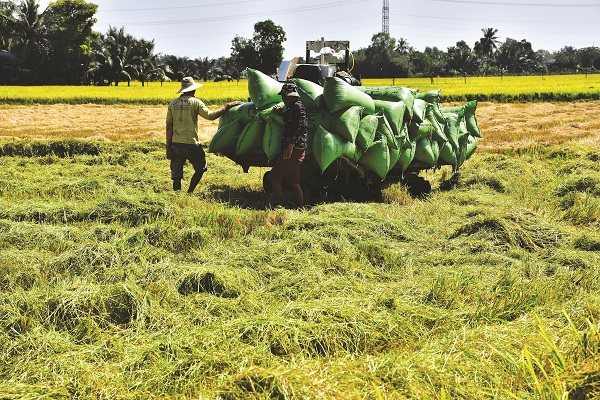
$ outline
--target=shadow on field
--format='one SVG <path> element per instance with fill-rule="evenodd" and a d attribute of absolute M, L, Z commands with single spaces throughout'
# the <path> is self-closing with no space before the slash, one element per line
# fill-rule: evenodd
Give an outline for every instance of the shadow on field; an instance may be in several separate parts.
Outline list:
<path fill-rule="evenodd" d="M 230 205 L 253 210 L 265 210 L 270 208 L 269 198 L 267 194 L 261 190 L 262 191 L 253 190 L 246 188 L 237 188 L 226 185 L 208 185 L 201 196 L 208 199 L 220 201 Z"/>

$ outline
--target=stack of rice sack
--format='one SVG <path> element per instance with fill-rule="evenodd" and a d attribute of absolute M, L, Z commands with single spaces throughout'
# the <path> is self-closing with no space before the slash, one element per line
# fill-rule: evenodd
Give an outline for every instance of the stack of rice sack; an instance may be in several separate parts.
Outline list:
<path fill-rule="evenodd" d="M 302 79 L 293 79 L 309 116 L 308 154 L 313 157 L 323 171 L 342 157 L 375 173 L 383 180 L 393 169 L 403 174 L 407 170 L 416 171 L 450 164 L 456 171 L 474 151 L 480 134 L 475 115 L 477 102 L 473 101 L 461 107 L 440 108 L 440 91 L 419 93 L 415 90 L 401 87 L 353 87 L 337 77 L 326 78 L 324 87 Z M 219 129 L 210 143 L 209 152 L 222 154 L 243 165 L 263 165 L 276 159 L 280 153 L 283 121 L 280 115 L 272 112 L 274 106 L 282 103 L 279 94 L 282 84 L 258 71 L 248 69 L 249 94 L 252 101 L 229 110 L 221 119 Z"/>

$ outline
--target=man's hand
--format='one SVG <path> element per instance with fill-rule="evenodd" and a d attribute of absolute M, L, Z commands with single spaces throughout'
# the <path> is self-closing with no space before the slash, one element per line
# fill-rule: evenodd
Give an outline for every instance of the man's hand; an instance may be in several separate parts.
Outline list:
<path fill-rule="evenodd" d="M 233 101 L 228 103 L 224 106 L 225 110 L 226 111 L 236 106 L 243 104 L 243 102 L 239 101 Z"/>
<path fill-rule="evenodd" d="M 282 114 L 284 112 L 285 108 L 285 107 L 280 105 L 276 105 L 272 107 L 272 112 L 274 112 L 278 114 Z"/>
<path fill-rule="evenodd" d="M 166 150 L 166 158 L 169 160 L 171 160 L 173 156 L 173 151 L 171 146 L 169 145 L 167 145 Z"/>
<path fill-rule="evenodd" d="M 289 144 L 284 150 L 283 155 L 283 159 L 287 160 L 290 159 L 293 151 L 293 144 Z"/>

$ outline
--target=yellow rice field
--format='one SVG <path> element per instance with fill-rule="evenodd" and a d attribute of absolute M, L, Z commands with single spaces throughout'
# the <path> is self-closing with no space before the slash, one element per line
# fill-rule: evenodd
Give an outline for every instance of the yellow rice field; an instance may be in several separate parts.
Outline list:
<path fill-rule="evenodd" d="M 432 85 L 430 78 L 408 78 L 364 79 L 363 84 L 367 86 L 375 86 L 396 85 L 416 88 L 422 91 L 442 89 L 442 95 L 449 99 L 456 99 L 467 96 L 498 101 L 525 100 L 572 100 L 580 98 L 591 99 L 600 99 L 600 74 L 576 75 L 490 77 L 471 77 L 466 79 L 460 78 L 435 78 Z M 72 104 L 89 103 L 107 104 L 124 103 L 164 104 L 174 98 L 179 85 L 176 81 L 162 83 L 154 82 L 142 87 L 140 82 L 132 82 L 130 87 L 125 83 L 115 86 L 104 87 L 94 86 L 0 86 L 0 103 L 26 104 L 37 103 L 68 103 Z M 217 104 L 232 100 L 245 100 L 248 96 L 247 80 L 236 82 L 204 82 L 197 95 L 210 104 Z"/>

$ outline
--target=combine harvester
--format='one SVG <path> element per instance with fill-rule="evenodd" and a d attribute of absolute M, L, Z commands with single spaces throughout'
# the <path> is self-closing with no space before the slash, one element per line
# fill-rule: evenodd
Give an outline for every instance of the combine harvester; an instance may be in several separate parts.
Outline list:
<path fill-rule="evenodd" d="M 381 186 L 402 181 L 413 195 L 428 193 L 432 186 L 419 175 L 420 171 L 450 166 L 455 173 L 473 153 L 481 136 L 475 116 L 477 101 L 472 101 L 461 107 L 441 108 L 439 91 L 420 93 L 416 90 L 397 86 L 375 87 L 353 86 L 334 75 L 333 69 L 317 67 L 328 75 L 323 77 L 324 86 L 295 76 L 290 79 L 298 86 L 300 98 L 306 107 L 309 117 L 309 132 L 307 156 L 302 166 L 301 184 L 308 201 L 336 200 L 340 198 L 358 200 L 376 199 L 381 195 Z M 279 92 L 283 84 L 256 70 L 248 69 L 249 102 L 231 109 L 221 117 L 219 128 L 209 145 L 209 152 L 224 155 L 240 165 L 246 173 L 250 167 L 270 167 L 280 154 L 283 123 L 281 116 L 272 112 L 274 105 L 283 105 Z M 265 191 L 269 189 L 264 178 Z"/>

